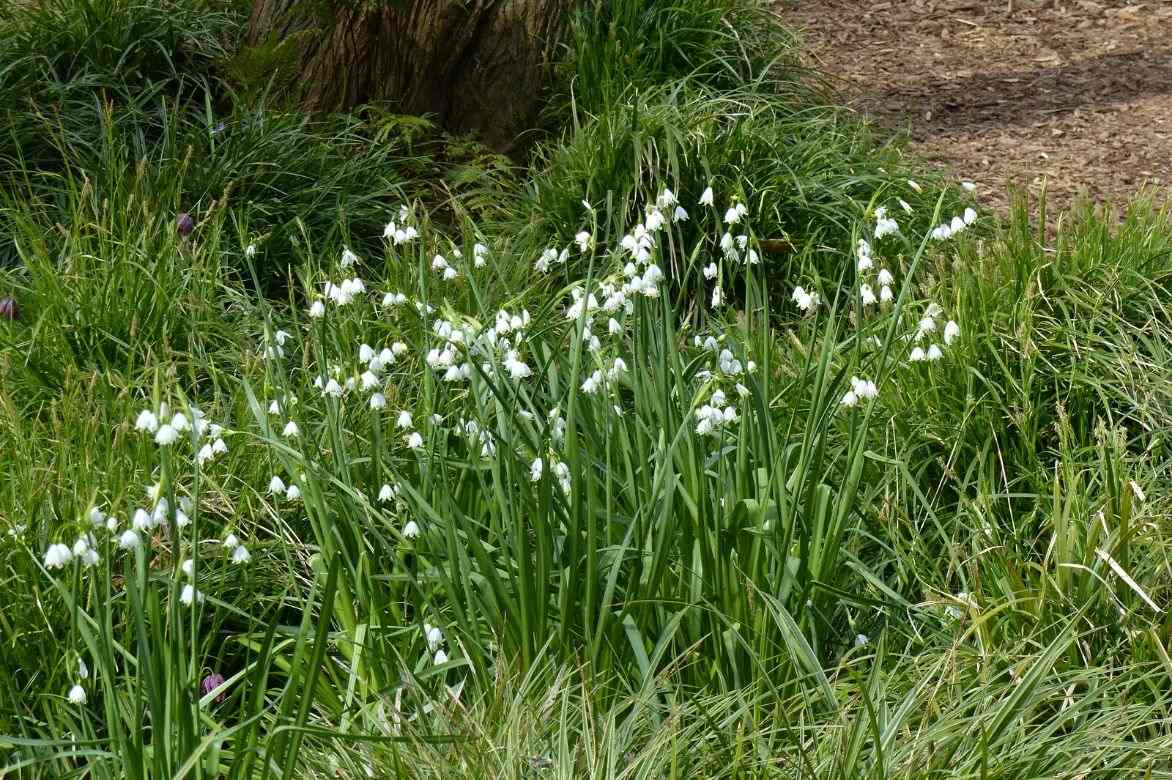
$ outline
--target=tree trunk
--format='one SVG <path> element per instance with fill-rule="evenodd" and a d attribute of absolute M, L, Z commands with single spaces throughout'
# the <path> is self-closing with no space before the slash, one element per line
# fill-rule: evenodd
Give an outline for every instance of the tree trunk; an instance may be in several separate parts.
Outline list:
<path fill-rule="evenodd" d="M 518 148 L 517 135 L 533 125 L 547 79 L 554 46 L 572 0 L 383 0 L 379 2 L 331 2 L 328 12 L 315 19 L 305 0 L 255 0 L 250 20 L 249 39 L 255 45 L 295 39 L 303 105 L 310 110 L 342 110 L 370 101 L 387 100 L 403 113 L 431 115 L 443 128 L 460 133 L 473 133 L 495 149 L 506 152 Z"/>

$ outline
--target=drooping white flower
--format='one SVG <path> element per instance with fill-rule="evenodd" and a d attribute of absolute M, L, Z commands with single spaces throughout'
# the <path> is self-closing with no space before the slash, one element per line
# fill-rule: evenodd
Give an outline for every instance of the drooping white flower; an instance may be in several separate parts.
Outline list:
<path fill-rule="evenodd" d="M 288 501 L 297 501 L 301 496 L 301 491 L 297 484 L 290 483 L 287 487 L 285 495 Z"/>
<path fill-rule="evenodd" d="M 603 379 L 601 371 L 596 370 L 581 384 L 581 390 L 588 395 L 594 395 L 602 385 Z"/>
<path fill-rule="evenodd" d="M 949 320 L 946 324 L 943 333 L 943 338 L 946 345 L 950 345 L 960 334 L 960 326 L 953 320 Z"/>
<path fill-rule="evenodd" d="M 649 210 L 644 222 L 645 228 L 649 231 L 654 232 L 660 230 L 663 226 L 665 221 L 661 212 L 657 207 Z"/>
<path fill-rule="evenodd" d="M 140 545 L 141 541 L 137 532 L 132 529 L 128 529 L 119 536 L 118 544 L 121 549 L 131 549 L 136 548 Z"/>
<path fill-rule="evenodd" d="M 248 563 L 251 559 L 251 555 L 244 545 L 238 545 L 232 550 L 231 557 L 231 562 L 234 564 L 241 564 Z"/>
<path fill-rule="evenodd" d="M 918 193 L 922 193 L 922 188 L 916 181 L 909 179 L 907 182 L 908 186 L 913 190 Z"/>
<path fill-rule="evenodd" d="M 723 293 L 720 285 L 716 285 L 713 290 L 711 301 L 711 307 L 715 309 L 721 306 L 723 301 Z"/>
<path fill-rule="evenodd" d="M 880 239 L 888 235 L 897 235 L 900 231 L 897 221 L 890 217 L 886 216 L 886 209 L 881 207 L 876 210 L 876 222 L 874 230 L 875 239 Z"/>
<path fill-rule="evenodd" d="M 860 287 L 860 295 L 861 301 L 864 306 L 871 305 L 876 303 L 876 297 L 871 286 L 868 284 L 862 284 Z"/>
<path fill-rule="evenodd" d="M 56 543 L 49 546 L 44 555 L 44 566 L 48 569 L 54 569 L 63 567 L 69 563 L 73 558 L 73 554 L 67 545 Z"/>
<path fill-rule="evenodd" d="M 270 481 L 268 488 L 270 494 L 284 493 L 286 486 L 280 475 L 273 475 Z"/>
<path fill-rule="evenodd" d="M 178 440 L 180 433 L 172 425 L 168 424 L 161 425 L 155 435 L 155 442 L 161 446 L 169 446 Z"/>
<path fill-rule="evenodd" d="M 381 503 L 385 503 L 391 500 L 394 496 L 394 488 L 389 484 L 383 484 L 380 489 L 378 496 L 378 501 Z"/>
<path fill-rule="evenodd" d="M 245 247 L 244 253 L 247 258 L 253 258 L 256 254 L 257 248 L 255 243 L 250 243 Z"/>
<path fill-rule="evenodd" d="M 194 561 L 191 559 L 185 559 L 182 563 L 180 568 L 183 574 L 188 577 L 192 577 L 194 574 Z"/>
<path fill-rule="evenodd" d="M 590 233 L 586 231 L 580 231 L 575 235 L 574 240 L 578 247 L 580 253 L 586 253 L 589 249 L 592 241 L 592 237 Z"/>
<path fill-rule="evenodd" d="M 413 425 L 412 414 L 406 410 L 401 410 L 398 414 L 396 425 L 402 429 L 410 429 Z"/>
<path fill-rule="evenodd" d="M 135 422 L 135 429 L 141 431 L 146 431 L 150 433 L 154 433 L 158 430 L 159 424 L 156 415 L 149 410 L 143 410 L 138 415 Z"/>
<path fill-rule="evenodd" d="M 386 397 L 381 393 L 377 392 L 372 394 L 369 401 L 370 408 L 373 410 L 380 410 L 386 407 Z"/>
<path fill-rule="evenodd" d="M 156 523 L 155 519 L 144 509 L 138 508 L 133 515 L 131 523 L 132 528 L 137 531 L 149 531 Z"/>
<path fill-rule="evenodd" d="M 872 268 L 874 263 L 871 248 L 868 242 L 863 239 L 859 239 L 857 249 L 857 271 L 863 272 Z"/>
<path fill-rule="evenodd" d="M 714 261 L 707 266 L 703 268 L 703 274 L 706 279 L 710 280 L 715 278 L 718 274 L 718 267 Z"/>
<path fill-rule="evenodd" d="M 968 192 L 972 192 L 976 190 L 976 184 L 971 181 L 966 180 L 961 182 L 961 186 L 964 191 Z"/>
<path fill-rule="evenodd" d="M 343 251 L 341 257 L 340 266 L 344 268 L 354 265 L 359 259 L 357 255 L 347 247 L 343 247 Z"/>
<path fill-rule="evenodd" d="M 240 545 L 238 538 L 233 533 L 229 533 L 222 542 L 222 545 L 229 550 L 234 549 Z"/>
<path fill-rule="evenodd" d="M 413 432 L 404 437 L 409 448 L 415 450 L 421 448 L 423 445 L 423 440 L 422 435 L 418 432 Z"/>
<path fill-rule="evenodd" d="M 447 653 L 442 649 L 440 649 L 435 652 L 433 660 L 434 664 L 438 666 L 445 663 L 449 660 Z"/>
<path fill-rule="evenodd" d="M 688 221 L 689 215 L 682 205 L 677 205 L 674 210 L 672 216 L 673 222 L 679 222 Z"/>
<path fill-rule="evenodd" d="M 311 305 L 308 311 L 308 316 L 312 318 L 322 318 L 325 314 L 325 308 L 324 303 L 320 300 L 315 300 Z"/>
<path fill-rule="evenodd" d="M 401 532 L 402 536 L 407 539 L 414 539 L 419 535 L 420 529 L 417 523 L 413 519 L 405 524 Z"/>
<path fill-rule="evenodd" d="M 203 600 L 203 594 L 196 590 L 194 586 L 190 584 L 185 584 L 182 589 L 180 596 L 181 603 L 187 606 L 191 606 L 194 602 Z"/>
<path fill-rule="evenodd" d="M 87 695 L 85 689 L 79 684 L 74 684 L 69 690 L 67 696 L 69 703 L 76 705 L 82 705 L 86 703 L 87 699 Z"/>
<path fill-rule="evenodd" d="M 922 347 L 916 346 L 911 351 L 909 358 L 910 362 L 920 362 L 926 360 L 926 355 Z"/>
<path fill-rule="evenodd" d="M 878 393 L 877 387 L 873 381 L 856 377 L 852 377 L 850 381 L 853 390 L 860 399 L 873 399 L 877 397 Z"/>
<path fill-rule="evenodd" d="M 887 268 L 881 268 L 877 275 L 876 280 L 879 285 L 891 285 L 893 282 L 893 276 Z"/>
<path fill-rule="evenodd" d="M 714 194 L 712 186 L 708 186 L 703 192 L 698 202 L 698 205 L 705 206 L 712 206 L 714 202 Z"/>
<path fill-rule="evenodd" d="M 889 286 L 884 285 L 880 291 L 880 301 L 884 304 L 890 303 L 893 299 L 893 292 Z"/>
<path fill-rule="evenodd" d="M 857 405 L 858 401 L 858 395 L 852 390 L 846 392 L 840 402 L 840 405 L 847 407 L 853 407 Z"/>
<path fill-rule="evenodd" d="M 284 427 L 281 434 L 286 438 L 295 438 L 299 436 L 300 432 L 299 427 L 295 421 L 289 420 Z"/>
<path fill-rule="evenodd" d="M 330 378 L 323 389 L 323 394 L 327 396 L 331 396 L 336 398 L 341 396 L 343 391 L 341 385 L 334 378 Z"/>
<path fill-rule="evenodd" d="M 518 359 L 516 351 L 510 350 L 507 354 L 505 359 L 503 365 L 509 373 L 511 378 L 515 381 L 519 381 L 532 376 L 532 371 L 528 364 Z"/>
<path fill-rule="evenodd" d="M 536 482 L 540 480 L 543 473 L 544 463 L 541 457 L 536 457 L 530 465 L 530 478 L 532 482 Z"/>
<path fill-rule="evenodd" d="M 942 352 L 938 344 L 933 343 L 929 347 L 926 353 L 927 360 L 932 361 L 936 361 L 942 358 Z"/>
<path fill-rule="evenodd" d="M 569 495 L 572 487 L 569 466 L 564 462 L 560 461 L 552 464 L 552 470 L 555 476 L 558 480 L 561 488 L 564 494 Z"/>
<path fill-rule="evenodd" d="M 971 207 L 966 207 L 961 218 L 966 226 L 972 225 L 978 218 L 977 212 Z"/>

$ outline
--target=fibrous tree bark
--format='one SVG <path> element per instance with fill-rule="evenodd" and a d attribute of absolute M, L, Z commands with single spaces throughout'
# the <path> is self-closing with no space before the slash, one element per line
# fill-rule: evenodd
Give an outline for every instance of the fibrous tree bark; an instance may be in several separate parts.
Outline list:
<path fill-rule="evenodd" d="M 303 105 L 310 110 L 341 110 L 372 101 L 387 101 L 404 113 L 431 115 L 442 127 L 455 132 L 471 132 L 499 151 L 509 151 L 516 147 L 518 133 L 531 126 L 538 112 L 557 38 L 572 0 L 327 0 L 326 6 L 306 4 L 306 0 L 254 0 L 248 37 L 253 44 L 296 39 L 299 81 Z"/>

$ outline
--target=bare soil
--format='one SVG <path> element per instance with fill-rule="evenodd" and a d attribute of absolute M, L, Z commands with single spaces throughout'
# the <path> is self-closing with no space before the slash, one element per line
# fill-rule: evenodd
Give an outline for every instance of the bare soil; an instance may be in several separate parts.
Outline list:
<path fill-rule="evenodd" d="M 1066 208 L 1080 195 L 1120 203 L 1147 185 L 1166 195 L 1172 182 L 1172 0 L 878 0 L 789 0 L 782 12 L 788 22 L 804 30 L 810 65 L 830 75 L 849 103 L 883 128 L 908 132 L 912 152 L 950 167 L 961 177 L 975 181 L 984 200 L 1004 207 L 1010 186 L 1024 187 L 1036 195 L 1044 184 L 1051 207 Z"/>

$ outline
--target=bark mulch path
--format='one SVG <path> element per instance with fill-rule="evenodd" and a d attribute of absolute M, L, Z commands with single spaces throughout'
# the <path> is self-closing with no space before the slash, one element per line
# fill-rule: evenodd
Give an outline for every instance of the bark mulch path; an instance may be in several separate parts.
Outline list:
<path fill-rule="evenodd" d="M 912 152 L 952 168 L 959 176 L 976 181 L 984 201 L 1003 207 L 1011 184 L 1038 192 L 1045 181 L 1051 208 L 1067 208 L 1080 193 L 1121 204 L 1146 185 L 1167 194 L 1172 181 L 1172 0 L 875 0 L 788 0 L 782 17 L 805 33 L 809 64 L 831 76 L 850 104 L 882 127 L 909 133 Z"/>

